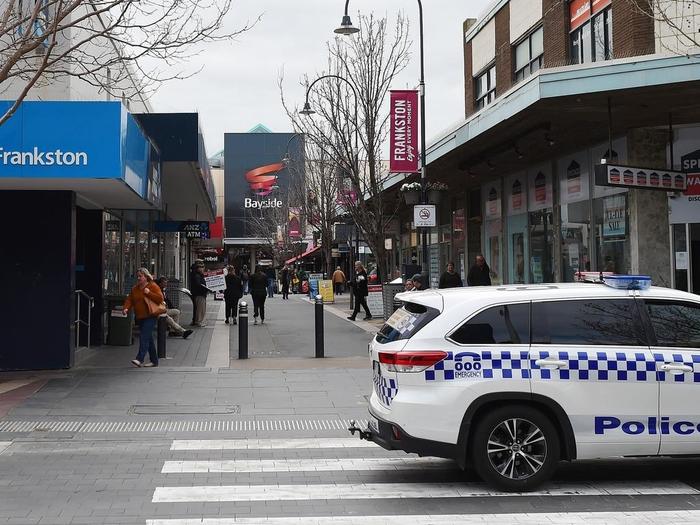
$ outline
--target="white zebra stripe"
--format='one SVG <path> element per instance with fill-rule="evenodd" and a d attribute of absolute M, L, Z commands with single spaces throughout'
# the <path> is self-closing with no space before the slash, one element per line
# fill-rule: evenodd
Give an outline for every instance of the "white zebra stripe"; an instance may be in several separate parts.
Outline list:
<path fill-rule="evenodd" d="M 684 524 L 694 524 L 700 522 L 700 510 L 686 511 L 637 511 L 615 512 L 531 513 L 503 514 L 424 515 L 346 516 L 256 518 L 244 517 L 234 518 L 158 519 L 146 520 L 147 525 L 326 525 L 446 525 L 457 524 L 466 525 L 499 523 L 497 524 L 539 525 L 546 523 L 552 525 L 574 524 L 579 525 L 646 525 L 663 523 Z"/>
<path fill-rule="evenodd" d="M 340 471 L 392 471 L 422 469 L 458 469 L 454 461 L 432 458 L 395 457 L 393 458 L 352 458 L 330 459 L 284 459 L 262 460 L 225 460 L 203 461 L 166 461 L 162 469 L 162 473 L 242 473 Z"/>
<path fill-rule="evenodd" d="M 308 449 L 331 448 L 342 448 L 379 447 L 374 443 L 356 438 L 296 438 L 274 439 L 240 439 L 218 440 L 174 440 L 171 446 L 171 450 L 259 450 L 282 449 Z"/>
<path fill-rule="evenodd" d="M 282 501 L 317 500 L 445 498 L 536 496 L 623 496 L 700 494 L 700 492 L 686 484 L 674 481 L 662 481 L 660 482 L 622 482 L 554 484 L 541 490 L 525 493 L 512 493 L 493 491 L 483 484 L 469 483 L 396 483 L 284 485 L 241 485 L 174 487 L 157 487 L 152 498 L 153 503 Z"/>

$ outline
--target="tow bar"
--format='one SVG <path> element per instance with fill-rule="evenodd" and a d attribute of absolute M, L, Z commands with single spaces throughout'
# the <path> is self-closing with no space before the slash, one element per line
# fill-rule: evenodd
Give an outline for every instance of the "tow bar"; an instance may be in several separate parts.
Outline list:
<path fill-rule="evenodd" d="M 354 436 L 357 431 L 359 434 L 359 438 L 362 440 L 372 441 L 371 437 L 373 433 L 369 430 L 369 426 L 366 430 L 363 430 L 357 426 L 355 420 L 350 420 L 350 426 L 348 429 L 353 436 Z"/>

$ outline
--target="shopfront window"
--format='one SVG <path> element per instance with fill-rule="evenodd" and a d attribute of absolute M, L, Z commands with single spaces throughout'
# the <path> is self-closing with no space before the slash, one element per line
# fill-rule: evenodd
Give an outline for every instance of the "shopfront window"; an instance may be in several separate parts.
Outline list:
<path fill-rule="evenodd" d="M 503 284 L 502 271 L 502 219 L 486 221 L 485 228 L 486 253 L 484 255 L 491 271 L 491 280 L 493 285 Z"/>
<path fill-rule="evenodd" d="M 589 250 L 590 232 L 590 204 L 589 199 L 590 177 L 585 152 L 570 158 L 561 159 L 558 163 L 561 203 L 561 243 L 562 251 L 561 255 L 562 281 L 567 282 L 573 282 L 577 271 L 591 271 L 591 266 Z"/>
<path fill-rule="evenodd" d="M 105 221 L 104 230 L 105 234 L 104 245 L 104 266 L 103 285 L 104 291 L 108 294 L 118 294 L 120 291 L 120 279 L 121 273 L 120 269 L 121 263 L 121 230 L 122 224 L 120 218 L 105 212 Z"/>
<path fill-rule="evenodd" d="M 505 178 L 505 191 L 508 239 L 506 248 L 508 255 L 508 283 L 521 284 L 529 282 L 529 244 L 527 202 L 527 178 L 525 172 Z"/>
<path fill-rule="evenodd" d="M 467 262 L 465 256 L 465 229 L 466 225 L 465 220 L 465 211 L 463 207 L 452 212 L 452 234 L 454 261 L 456 265 L 456 271 L 460 272 L 463 282 L 466 281 Z"/>
<path fill-rule="evenodd" d="M 629 219 L 627 205 L 627 193 L 622 193 L 598 198 L 593 200 L 593 208 L 596 232 L 596 254 L 597 266 L 600 271 L 620 273 L 630 273 Z"/>
<path fill-rule="evenodd" d="M 530 260 L 531 282 L 536 283 L 545 283 L 554 282 L 553 265 L 554 252 L 553 233 L 552 208 L 547 208 L 529 213 L 530 232 Z"/>
<path fill-rule="evenodd" d="M 687 233 L 686 224 L 672 224 L 674 255 L 674 270 L 675 274 L 674 278 L 676 290 L 688 291 L 688 262 Z"/>

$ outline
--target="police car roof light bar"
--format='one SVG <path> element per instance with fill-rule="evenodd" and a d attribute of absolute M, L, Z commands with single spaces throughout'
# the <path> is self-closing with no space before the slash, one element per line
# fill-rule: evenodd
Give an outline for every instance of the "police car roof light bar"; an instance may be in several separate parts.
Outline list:
<path fill-rule="evenodd" d="M 604 278 L 604 284 L 613 288 L 631 290 L 645 290 L 651 287 L 651 277 L 646 275 L 609 275 Z"/>

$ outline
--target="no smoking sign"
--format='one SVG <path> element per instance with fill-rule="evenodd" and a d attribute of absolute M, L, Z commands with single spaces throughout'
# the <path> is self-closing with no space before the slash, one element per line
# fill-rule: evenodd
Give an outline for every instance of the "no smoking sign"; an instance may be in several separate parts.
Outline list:
<path fill-rule="evenodd" d="M 436 206 L 434 205 L 423 204 L 414 206 L 414 221 L 415 227 L 436 227 Z"/>

